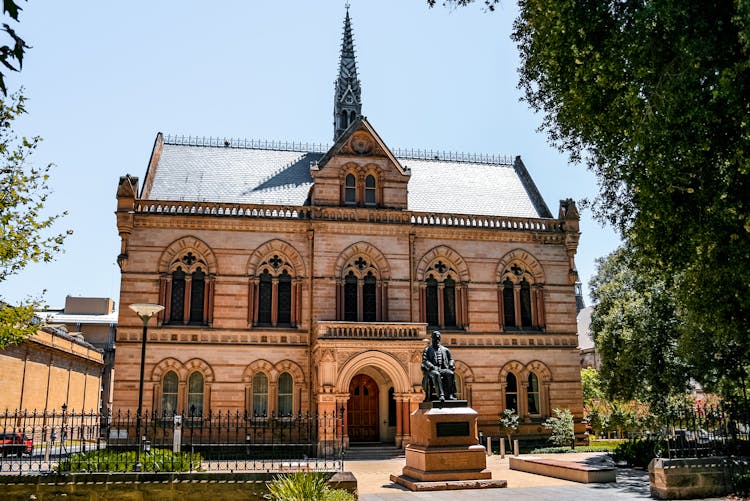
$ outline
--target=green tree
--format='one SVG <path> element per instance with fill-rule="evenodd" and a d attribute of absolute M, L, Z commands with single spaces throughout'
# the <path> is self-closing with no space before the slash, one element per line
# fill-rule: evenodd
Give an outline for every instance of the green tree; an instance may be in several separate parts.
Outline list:
<path fill-rule="evenodd" d="M 29 48 L 23 39 L 19 37 L 13 28 L 8 23 L 3 23 L 1 31 L 8 42 L 0 46 L 0 62 L 7 70 L 14 71 L 19 71 L 22 67 L 23 57 L 26 49 Z M 14 21 L 18 22 L 19 13 L 22 9 L 19 7 L 18 3 L 12 0 L 3 0 L 3 15 L 7 15 Z M 3 96 L 7 96 L 7 90 L 4 77 L 4 72 L 0 70 L 0 92 L 2 92 Z"/>
<path fill-rule="evenodd" d="M 562 409 L 555 408 L 553 411 L 554 416 L 547 418 L 542 426 L 552 431 L 549 440 L 558 446 L 566 446 L 574 444 L 574 421 L 572 413 L 569 409 Z"/>
<path fill-rule="evenodd" d="M 549 0 L 522 0 L 513 35 L 521 52 L 520 85 L 531 108 L 544 114 L 543 126 L 552 141 L 575 161 L 583 161 L 597 175 L 601 191 L 593 206 L 596 216 L 615 225 L 633 249 L 680 305 L 691 347 L 684 355 L 694 366 L 700 367 L 708 384 L 718 384 L 745 379 L 750 354 L 750 258 L 750 116 L 747 97 L 750 93 L 750 3 L 743 1 L 698 0 L 687 2 L 660 0 L 645 2 Z M 669 330 L 662 331 L 667 337 L 660 341 L 651 336 L 657 347 L 670 344 Z"/>
<path fill-rule="evenodd" d="M 519 417 L 515 410 L 516 409 L 505 409 L 499 416 L 498 421 L 500 428 L 500 433 L 506 435 L 508 440 L 509 446 L 512 446 L 512 434 L 518 430 L 519 424 Z"/>
<path fill-rule="evenodd" d="M 531 108 L 543 114 L 542 126 L 552 142 L 575 162 L 583 162 L 597 175 L 600 191 L 591 206 L 598 219 L 611 223 L 679 303 L 682 318 L 689 327 L 684 334 L 685 359 L 700 370 L 702 382 L 720 389 L 724 395 L 745 394 L 750 360 L 750 202 L 750 115 L 747 97 L 750 93 L 750 2 L 717 0 L 627 2 L 612 0 L 519 0 L 520 14 L 514 25 L 513 37 L 521 52 L 520 85 Z M 464 5 L 472 1 L 448 0 L 447 4 Z"/>
<path fill-rule="evenodd" d="M 601 358 L 601 366 L 598 376 L 606 396 L 626 401 L 636 399 L 644 401 L 657 408 L 664 403 L 666 395 L 684 393 L 694 373 L 682 355 L 681 340 L 686 327 L 677 313 L 677 304 L 670 288 L 649 268 L 641 266 L 633 250 L 626 247 L 620 247 L 608 256 L 597 261 L 597 271 L 591 282 L 591 295 L 596 305 L 592 313 L 591 331 Z"/>
<path fill-rule="evenodd" d="M 598 371 L 593 368 L 583 368 L 581 371 L 581 378 L 584 404 L 596 398 L 600 399 L 604 397 L 604 391 L 603 391 Z"/>
<path fill-rule="evenodd" d="M 29 164 L 29 158 L 42 139 L 35 137 L 18 139 L 13 130 L 14 120 L 26 112 L 24 105 L 25 99 L 22 95 L 16 94 L 0 100 L 0 284 L 32 262 L 49 262 L 62 248 L 62 243 L 70 231 L 54 235 L 47 234 L 55 222 L 61 215 L 43 215 L 42 210 L 49 194 L 48 178 L 52 164 L 40 168 Z M 0 349 L 23 340 L 36 330 L 32 322 L 34 309 L 39 303 L 33 297 L 18 305 L 7 305 L 0 299 Z"/>

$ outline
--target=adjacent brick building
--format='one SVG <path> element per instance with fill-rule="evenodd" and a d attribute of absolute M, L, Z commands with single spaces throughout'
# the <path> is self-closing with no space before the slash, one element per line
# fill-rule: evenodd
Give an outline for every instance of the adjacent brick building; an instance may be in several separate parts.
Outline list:
<path fill-rule="evenodd" d="M 582 401 L 576 331 L 575 256 L 579 237 L 579 216 L 573 200 L 562 200 L 555 219 L 540 195 L 520 157 L 510 158 L 391 150 L 361 112 L 361 92 L 357 76 L 350 20 L 347 12 L 334 105 L 334 144 L 330 149 L 294 144 L 157 136 L 142 187 L 137 177 L 122 176 L 117 191 L 117 224 L 123 247 L 118 258 L 122 274 L 113 407 L 135 410 L 137 406 L 142 323 L 127 307 L 130 303 L 159 303 L 167 308 L 149 325 L 144 402 L 147 409 L 206 416 L 209 408 L 264 415 L 345 409 L 347 441 L 409 442 L 409 415 L 422 399 L 421 351 L 432 329 L 439 329 L 456 360 L 458 392 L 479 414 L 480 430 L 497 435 L 497 413 L 511 406 L 522 416 L 522 434 L 542 434 L 541 422 L 555 408 L 568 408 L 581 419 Z"/>
<path fill-rule="evenodd" d="M 69 411 L 86 412 L 99 411 L 101 378 L 103 363 L 103 352 L 78 336 L 73 336 L 62 330 L 50 327 L 44 327 L 21 344 L 9 346 L 0 352 L 0 389 L 0 412 L 17 410 L 30 412 L 37 411 L 61 412 L 64 405 Z"/>
<path fill-rule="evenodd" d="M 100 410 L 104 411 L 112 407 L 112 390 L 111 383 L 113 375 L 116 330 L 118 313 L 115 308 L 115 303 L 111 298 L 66 296 L 64 309 L 49 309 L 37 312 L 37 316 L 50 326 L 57 327 L 72 335 L 83 339 L 103 352 L 103 362 L 101 386 L 101 406 Z"/>

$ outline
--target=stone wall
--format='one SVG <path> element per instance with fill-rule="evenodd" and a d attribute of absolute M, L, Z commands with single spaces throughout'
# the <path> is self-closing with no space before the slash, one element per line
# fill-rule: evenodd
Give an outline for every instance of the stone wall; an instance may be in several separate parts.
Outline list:
<path fill-rule="evenodd" d="M 99 410 L 103 353 L 89 344 L 69 336 L 43 331 L 39 331 L 22 343 L 0 351 L 0 386 L 3 390 L 0 394 L 0 409 L 34 411 L 51 410 L 60 410 L 65 403 L 69 411 L 82 411 Z"/>
<path fill-rule="evenodd" d="M 8 501 L 27 501 L 32 498 L 41 501 L 64 498 L 73 500 L 100 501 L 120 500 L 135 501 L 200 501 L 208 499 L 229 499 L 243 501 L 261 501 L 267 493 L 266 482 L 272 478 L 272 474 L 260 473 L 211 473 L 122 473 L 76 474 L 61 476 L 0 476 L 0 483 L 3 493 L 2 498 Z M 330 487 L 356 493 L 357 483 L 356 479 L 350 472 L 340 472 L 333 475 L 329 482 Z"/>
<path fill-rule="evenodd" d="M 676 459 L 656 458 L 651 461 L 649 465 L 650 488 L 652 496 L 661 499 L 694 499 L 723 496 L 730 493 L 731 487 L 725 457 L 709 457 L 707 458 L 694 458 Z"/>

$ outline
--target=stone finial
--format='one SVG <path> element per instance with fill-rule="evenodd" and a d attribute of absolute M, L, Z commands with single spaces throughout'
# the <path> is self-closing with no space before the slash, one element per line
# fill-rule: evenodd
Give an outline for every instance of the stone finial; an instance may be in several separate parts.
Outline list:
<path fill-rule="evenodd" d="M 580 214 L 573 199 L 560 200 L 559 219 L 563 221 L 563 227 L 565 234 L 565 239 L 564 243 L 569 261 L 569 266 L 568 279 L 570 284 L 573 285 L 580 279 L 576 267 L 574 257 L 577 251 L 580 236 L 579 225 Z"/>

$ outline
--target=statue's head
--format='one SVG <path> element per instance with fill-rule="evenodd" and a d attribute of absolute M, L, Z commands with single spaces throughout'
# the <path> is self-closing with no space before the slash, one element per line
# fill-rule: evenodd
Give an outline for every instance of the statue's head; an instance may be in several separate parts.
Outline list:
<path fill-rule="evenodd" d="M 436 346 L 440 345 L 441 339 L 441 333 L 437 330 L 432 332 L 432 338 L 431 336 L 432 341 L 432 345 L 436 347 Z"/>

